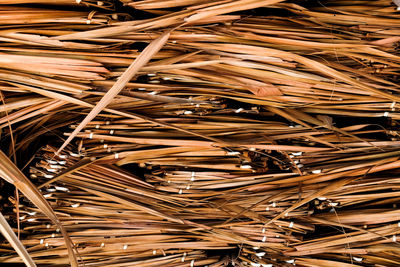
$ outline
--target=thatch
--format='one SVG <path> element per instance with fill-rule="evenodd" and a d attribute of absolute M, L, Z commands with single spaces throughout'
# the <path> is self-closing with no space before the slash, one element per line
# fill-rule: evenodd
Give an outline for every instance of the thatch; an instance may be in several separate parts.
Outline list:
<path fill-rule="evenodd" d="M 0 245 L 0 263 L 32 262 L 46 266 L 64 265 L 79 266 L 301 266 L 398 266 L 400 262 L 400 213 L 397 207 L 400 200 L 400 144 L 398 126 L 400 55 L 398 51 L 400 24 L 397 4 L 389 0 L 369 1 L 198 0 L 48 1 L 2 1 L 0 5 L 0 123 L 1 135 L 0 176 L 7 182 L 0 185 L 2 189 L 1 228 L 6 238 Z M 12 183 L 21 193 L 7 192 Z"/>

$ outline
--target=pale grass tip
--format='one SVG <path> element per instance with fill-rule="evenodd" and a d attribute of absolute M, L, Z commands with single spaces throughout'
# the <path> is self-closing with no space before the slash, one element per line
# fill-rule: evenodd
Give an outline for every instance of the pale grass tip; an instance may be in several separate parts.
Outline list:
<path fill-rule="evenodd" d="M 188 253 L 184 252 L 182 258 L 181 257 L 181 262 L 184 262 L 187 254 Z"/>
<path fill-rule="evenodd" d="M 256 256 L 260 257 L 260 258 L 264 256 L 265 256 L 266 252 L 258 252 L 260 253 L 256 253 Z"/>

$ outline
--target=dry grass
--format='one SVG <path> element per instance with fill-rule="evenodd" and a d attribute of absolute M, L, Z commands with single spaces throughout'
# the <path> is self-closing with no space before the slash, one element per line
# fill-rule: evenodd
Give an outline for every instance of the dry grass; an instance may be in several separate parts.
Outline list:
<path fill-rule="evenodd" d="M 0 114 L 1 146 L 6 155 L 15 155 L 16 165 L 1 153 L 0 176 L 17 187 L 23 196 L 20 202 L 11 195 L 1 211 L 12 226 L 19 212 L 21 242 L 36 264 L 94 266 L 239 266 L 392 266 L 400 265 L 398 237 L 400 230 L 398 205 L 400 200 L 398 110 L 400 101 L 398 79 L 400 60 L 398 50 L 400 22 L 396 5 L 389 0 L 369 1 L 279 1 L 231 0 L 137 1 L 123 0 L 124 7 L 111 1 L 55 1 L 48 5 L 49 1 L 0 1 L 0 86 L 1 93 Z M 0 262 L 22 262 L 13 249 L 23 245 L 0 244 Z M 28 180 L 20 170 L 31 175 Z M 12 212 L 9 201 L 17 208 Z"/>

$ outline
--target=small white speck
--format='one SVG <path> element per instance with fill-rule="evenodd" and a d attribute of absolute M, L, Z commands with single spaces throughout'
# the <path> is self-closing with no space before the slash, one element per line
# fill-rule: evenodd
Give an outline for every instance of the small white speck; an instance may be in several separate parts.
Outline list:
<path fill-rule="evenodd" d="M 59 158 L 64 159 L 65 159 L 69 156 L 65 155 L 59 155 Z M 61 163 L 60 162 L 60 164 L 61 164 Z"/>
<path fill-rule="evenodd" d="M 397 240 L 396 234 L 395 236 L 394 234 L 392 238 L 393 242 L 396 242 Z"/>
<path fill-rule="evenodd" d="M 48 160 L 46 161 L 50 164 L 56 164 L 59 162 L 52 160 Z"/>
<path fill-rule="evenodd" d="M 272 208 L 273 206 L 275 209 L 276 205 L 276 202 L 273 202 L 272 204 Z"/>
<path fill-rule="evenodd" d="M 181 262 L 184 262 L 187 254 L 185 251 L 182 257 Z"/>
<path fill-rule="evenodd" d="M 54 175 L 49 174 L 45 174 L 44 177 L 48 179 L 50 179 L 54 177 Z"/>
<path fill-rule="evenodd" d="M 289 225 L 289 228 L 293 228 L 294 224 L 294 222 L 292 220 Z"/>
<path fill-rule="evenodd" d="M 256 256 L 260 257 L 260 258 L 264 256 L 266 253 L 267 252 L 258 252 L 260 253 L 256 253 Z"/>
<path fill-rule="evenodd" d="M 253 168 L 249 165 L 241 165 L 240 168 L 243 169 L 250 169 Z"/>
<path fill-rule="evenodd" d="M 268 205 L 266 208 L 266 211 L 269 211 L 270 209 Z"/>
<path fill-rule="evenodd" d="M 353 261 L 354 260 L 358 262 L 362 262 L 363 260 L 363 258 L 355 257 L 353 257 Z"/>
<path fill-rule="evenodd" d="M 159 92 L 153 91 L 147 94 L 154 95 L 155 95 Z"/>
<path fill-rule="evenodd" d="M 263 236 L 262 241 L 263 242 L 265 242 L 267 237 L 265 236 Z"/>
<path fill-rule="evenodd" d="M 110 130 L 109 134 L 112 135 L 113 135 L 115 131 L 114 130 Z"/>
<path fill-rule="evenodd" d="M 295 260 L 293 259 L 285 261 L 290 264 L 294 264 Z"/>
<path fill-rule="evenodd" d="M 54 169 L 58 169 L 63 168 L 61 166 L 53 164 L 50 164 L 50 168 Z M 48 170 L 49 170 L 49 169 L 48 168 Z"/>
<path fill-rule="evenodd" d="M 89 139 L 92 139 L 93 138 L 93 134 L 92 131 L 89 135 Z"/>
<path fill-rule="evenodd" d="M 266 231 L 266 229 L 264 228 L 262 228 L 262 233 L 265 233 Z"/>
<path fill-rule="evenodd" d="M 181 188 L 178 193 L 181 194 L 182 194 L 183 190 Z"/>
<path fill-rule="evenodd" d="M 241 108 L 238 108 L 240 109 L 235 110 L 235 113 L 239 113 L 243 111 L 245 109 Z"/>
<path fill-rule="evenodd" d="M 66 161 L 59 161 L 58 163 L 62 165 L 65 165 L 66 163 Z"/>
<path fill-rule="evenodd" d="M 293 152 L 292 155 L 295 156 L 301 156 L 302 154 L 302 152 Z"/>
<path fill-rule="evenodd" d="M 114 156 L 115 159 L 118 159 L 119 157 L 119 153 L 115 153 Z"/>
<path fill-rule="evenodd" d="M 51 227 L 50 224 L 47 224 L 46 227 L 48 229 Z"/>
<path fill-rule="evenodd" d="M 383 116 L 386 117 L 388 117 L 389 113 L 390 112 L 384 112 Z"/>
<path fill-rule="evenodd" d="M 250 262 L 251 266 L 256 267 L 261 267 L 261 264 L 252 262 L 251 263 Z"/>
<path fill-rule="evenodd" d="M 336 202 L 332 202 L 328 204 L 333 207 L 334 207 L 338 205 L 338 203 Z"/>
<path fill-rule="evenodd" d="M 323 171 L 321 170 L 313 170 L 312 173 L 315 174 L 319 174 Z"/>
<path fill-rule="evenodd" d="M 325 197 L 318 197 L 317 199 L 321 201 L 324 201 L 328 199 Z"/>
<path fill-rule="evenodd" d="M 153 250 L 153 255 L 156 255 L 157 251 L 155 250 Z"/>
<path fill-rule="evenodd" d="M 72 204 L 71 207 L 76 208 L 80 206 L 80 204 L 78 203 L 74 204 Z"/>
<path fill-rule="evenodd" d="M 127 250 L 128 246 L 128 245 L 125 244 L 123 247 L 124 250 Z"/>
<path fill-rule="evenodd" d="M 33 218 L 30 218 L 26 220 L 29 222 L 33 222 L 37 219 Z"/>
<path fill-rule="evenodd" d="M 52 233 L 51 237 L 54 238 L 55 237 L 55 233 Z"/>
<path fill-rule="evenodd" d="M 46 242 L 45 245 L 47 247 L 50 245 Z"/>
<path fill-rule="evenodd" d="M 108 146 L 108 144 L 104 144 L 103 147 L 104 148 L 106 149 Z"/>
<path fill-rule="evenodd" d="M 48 198 L 52 196 L 52 194 L 47 194 L 43 195 L 43 197 Z"/>
<path fill-rule="evenodd" d="M 240 155 L 240 152 L 234 151 L 230 151 L 226 153 L 228 154 L 227 155 L 229 156 Z"/>
<path fill-rule="evenodd" d="M 86 19 L 86 24 L 90 24 L 91 22 L 92 21 L 88 19 L 87 21 Z"/>
<path fill-rule="evenodd" d="M 55 186 L 55 189 L 59 191 L 68 192 L 69 190 L 69 189 L 65 187 Z"/>
<path fill-rule="evenodd" d="M 187 185 L 186 188 L 186 190 L 189 190 L 190 189 L 190 185 Z"/>
<path fill-rule="evenodd" d="M 194 113 L 191 111 L 184 111 L 185 112 L 182 114 L 186 115 L 190 115 Z"/>
<path fill-rule="evenodd" d="M 104 247 L 106 245 L 103 243 L 101 243 L 100 247 Z"/>
<path fill-rule="evenodd" d="M 40 239 L 40 244 L 43 244 L 44 243 L 44 239 Z"/>
<path fill-rule="evenodd" d="M 37 212 L 33 211 L 35 212 L 28 212 L 29 216 L 30 214 L 31 216 L 36 215 Z"/>
<path fill-rule="evenodd" d="M 146 75 L 152 77 L 156 76 L 156 74 L 154 73 L 150 73 Z"/>

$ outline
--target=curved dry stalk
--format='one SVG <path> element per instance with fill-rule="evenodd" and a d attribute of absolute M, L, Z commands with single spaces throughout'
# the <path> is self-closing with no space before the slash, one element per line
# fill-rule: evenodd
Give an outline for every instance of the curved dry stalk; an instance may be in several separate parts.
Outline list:
<path fill-rule="evenodd" d="M 62 145 L 59 149 L 56 154 L 59 154 L 79 132 L 105 108 L 113 99 L 125 86 L 142 67 L 149 62 L 154 55 L 162 48 L 169 38 L 170 32 L 168 31 L 163 34 L 158 38 L 149 44 L 143 51 L 132 63 L 129 67 L 121 76 L 113 86 L 96 105 L 92 110 L 79 125 Z"/>
<path fill-rule="evenodd" d="M 73 250 L 72 243 L 65 229 L 60 222 L 51 207 L 35 186 L 25 176 L 11 161 L 1 150 L 0 152 L 0 176 L 8 182 L 16 186 L 16 188 L 20 191 L 45 214 L 51 221 L 57 225 L 61 231 L 64 237 L 66 248 L 67 246 L 71 266 L 78 267 L 76 256 Z"/>
<path fill-rule="evenodd" d="M 1 212 L 0 215 L 0 231 L 3 235 L 9 242 L 21 258 L 25 265 L 29 267 L 36 267 L 35 263 L 29 254 L 26 249 L 17 237 L 12 229 L 2 214 Z"/>

